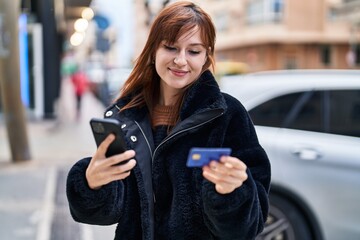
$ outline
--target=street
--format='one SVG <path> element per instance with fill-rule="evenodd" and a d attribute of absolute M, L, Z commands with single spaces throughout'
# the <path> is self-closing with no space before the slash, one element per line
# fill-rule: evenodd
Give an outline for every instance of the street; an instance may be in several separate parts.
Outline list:
<path fill-rule="evenodd" d="M 70 82 L 65 80 L 62 85 L 61 96 L 57 106 L 59 117 L 55 120 L 27 120 L 27 127 L 32 160 L 20 163 L 12 163 L 4 120 L 0 119 L 0 235 L 2 240 L 82 240 L 113 239 L 116 226 L 96 226 L 77 223 L 71 218 L 65 193 L 66 177 L 70 167 L 79 159 L 93 154 L 96 146 L 90 129 L 89 120 L 93 117 L 102 117 L 104 107 L 90 92 L 84 96 L 80 120 L 75 118 L 75 99 Z"/>

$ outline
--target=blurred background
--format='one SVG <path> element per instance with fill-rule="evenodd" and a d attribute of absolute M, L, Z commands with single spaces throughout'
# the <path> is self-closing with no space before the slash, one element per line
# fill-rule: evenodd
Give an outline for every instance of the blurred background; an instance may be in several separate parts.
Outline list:
<path fill-rule="evenodd" d="M 0 0 L 0 233 L 1 239 L 112 239 L 115 226 L 105 227 L 90 226 L 73 222 L 69 214 L 64 193 L 66 175 L 69 167 L 79 159 L 92 154 L 96 148 L 89 126 L 90 117 L 101 117 L 105 108 L 119 92 L 121 86 L 131 71 L 134 61 L 144 46 L 150 25 L 161 8 L 174 1 L 150 0 L 11 0 Z M 217 30 L 216 55 L 216 76 L 218 80 L 227 75 L 243 75 L 265 71 L 298 69 L 345 70 L 360 69 L 360 0 L 201 0 L 196 2 L 211 15 Z M 279 239 L 297 239 L 284 237 Z"/>

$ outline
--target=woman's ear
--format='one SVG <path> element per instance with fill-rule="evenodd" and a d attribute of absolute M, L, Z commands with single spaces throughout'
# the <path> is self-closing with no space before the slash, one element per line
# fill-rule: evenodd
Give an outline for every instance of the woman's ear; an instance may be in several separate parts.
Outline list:
<path fill-rule="evenodd" d="M 211 47 L 209 47 L 207 52 L 206 53 L 204 64 L 206 64 L 206 63 L 208 59 L 209 53 L 211 53 Z"/>

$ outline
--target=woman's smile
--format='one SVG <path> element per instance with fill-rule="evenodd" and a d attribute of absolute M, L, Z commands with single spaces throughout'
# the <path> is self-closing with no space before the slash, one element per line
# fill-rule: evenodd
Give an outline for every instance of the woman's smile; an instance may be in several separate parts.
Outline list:
<path fill-rule="evenodd" d="M 170 72 L 177 77 L 184 77 L 188 72 L 189 71 L 180 70 L 169 68 Z"/>

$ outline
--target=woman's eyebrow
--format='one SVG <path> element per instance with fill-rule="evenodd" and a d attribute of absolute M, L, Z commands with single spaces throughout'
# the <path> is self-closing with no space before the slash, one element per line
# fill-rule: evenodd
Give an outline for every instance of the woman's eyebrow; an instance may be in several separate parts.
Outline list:
<path fill-rule="evenodd" d="M 201 43 L 192 43 L 188 45 L 193 46 L 200 46 L 205 47 L 205 45 Z"/>
<path fill-rule="evenodd" d="M 204 44 L 202 43 L 191 43 L 188 45 L 192 47 L 196 46 L 200 46 L 206 48 Z M 170 44 L 170 42 L 165 40 L 164 41 L 163 39 L 162 44 Z M 174 41 L 173 45 L 177 45 L 179 43 L 175 42 Z"/>

